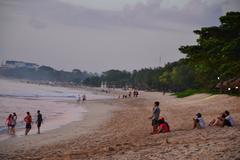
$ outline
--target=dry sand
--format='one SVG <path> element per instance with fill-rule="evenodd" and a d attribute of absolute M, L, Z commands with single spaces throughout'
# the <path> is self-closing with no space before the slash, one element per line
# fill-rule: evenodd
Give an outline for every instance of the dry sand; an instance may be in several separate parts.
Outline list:
<path fill-rule="evenodd" d="M 181 99 L 176 98 L 167 94 L 164 97 L 161 93 L 155 92 L 142 92 L 139 98 L 120 99 L 91 101 L 84 104 L 90 111 L 85 117 L 83 121 L 71 123 L 58 129 L 53 130 L 40 135 L 33 135 L 25 137 L 13 138 L 0 142 L 0 159 L 90 159 L 130 159 L 166 159 L 170 160 L 177 159 L 227 159 L 240 160 L 240 98 L 223 95 L 213 95 L 201 94 Z M 192 130 L 192 119 L 196 112 L 202 112 L 206 123 L 217 116 L 224 110 L 229 110 L 235 120 L 235 126 L 231 128 L 226 127 L 222 128 L 214 127 L 203 129 L 196 129 Z M 169 133 L 154 135 L 150 135 L 151 129 L 151 123 L 148 119 L 151 113 L 153 102 L 157 100 L 160 101 L 161 113 L 169 123 L 172 131 Z"/>

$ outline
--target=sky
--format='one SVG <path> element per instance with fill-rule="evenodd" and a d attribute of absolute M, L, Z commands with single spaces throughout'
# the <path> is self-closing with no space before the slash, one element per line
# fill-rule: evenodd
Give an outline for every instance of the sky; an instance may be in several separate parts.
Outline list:
<path fill-rule="evenodd" d="M 111 69 L 117 69 L 130 71 L 141 68 L 162 66 L 168 62 L 172 62 L 184 57 L 177 49 L 182 45 L 190 45 L 196 43 L 196 36 L 192 31 L 203 27 L 219 25 L 219 17 L 224 15 L 228 11 L 240 11 L 240 0 L 0 0 L 0 61 L 11 60 L 16 60 L 37 63 L 41 65 L 47 65 L 59 69 L 70 71 L 74 68 L 91 72 L 102 72 Z"/>

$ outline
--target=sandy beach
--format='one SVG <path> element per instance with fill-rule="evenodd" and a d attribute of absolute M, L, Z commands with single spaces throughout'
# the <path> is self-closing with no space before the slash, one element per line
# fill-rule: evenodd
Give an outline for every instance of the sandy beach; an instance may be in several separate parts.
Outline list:
<path fill-rule="evenodd" d="M 87 102 L 83 105 L 89 112 L 84 116 L 82 121 L 78 121 L 65 125 L 60 128 L 49 131 L 39 135 L 35 134 L 21 137 L 13 137 L 0 142 L 0 159 L 69 159 L 145 159 L 165 159 L 169 160 L 176 159 L 231 159 L 235 160 L 240 159 L 240 102 L 240 98 L 226 95 L 215 95 L 201 94 L 179 99 L 167 94 L 164 96 L 158 92 L 141 92 L 140 97 L 136 98 L 120 99 L 111 99 L 95 100 Z M 235 126 L 230 128 L 207 127 L 206 129 L 192 129 L 192 119 L 197 112 L 201 112 L 207 124 L 212 118 L 216 117 L 225 110 L 229 110 L 235 121 Z M 160 101 L 161 116 L 165 117 L 171 128 L 171 132 L 163 134 L 150 135 L 151 129 L 151 122 L 148 118 L 151 114 L 153 102 L 157 100 Z"/>

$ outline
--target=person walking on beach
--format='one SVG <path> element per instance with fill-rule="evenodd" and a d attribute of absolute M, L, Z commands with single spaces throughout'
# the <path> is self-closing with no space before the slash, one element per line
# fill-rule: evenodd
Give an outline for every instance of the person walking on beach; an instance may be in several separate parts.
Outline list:
<path fill-rule="evenodd" d="M 153 130 L 151 134 L 155 134 L 158 133 L 158 128 L 159 124 L 158 120 L 159 121 L 160 110 L 159 105 L 160 104 L 159 101 L 155 101 L 157 102 L 154 102 L 154 105 L 152 115 L 152 116 L 148 118 L 153 120 L 152 121 Z"/>
<path fill-rule="evenodd" d="M 129 98 L 131 98 L 132 92 L 130 90 L 128 94 Z"/>
<path fill-rule="evenodd" d="M 6 120 L 6 124 L 8 129 L 8 134 L 12 134 L 12 130 L 13 118 L 12 114 L 9 114 L 9 115 Z"/>
<path fill-rule="evenodd" d="M 138 97 L 138 93 L 139 94 L 137 90 L 133 90 L 135 91 L 133 93 L 134 97 Z"/>
<path fill-rule="evenodd" d="M 37 123 L 38 132 L 36 133 L 40 134 L 40 128 L 43 121 L 42 117 L 42 113 L 41 115 L 40 110 L 38 110 L 37 113 L 37 119 L 36 123 Z"/>
<path fill-rule="evenodd" d="M 85 102 L 86 101 L 86 97 L 85 93 L 82 97 L 82 101 Z"/>
<path fill-rule="evenodd" d="M 25 136 L 26 135 L 27 135 L 31 129 L 32 125 L 32 118 L 29 111 L 28 113 L 27 111 L 27 115 L 24 119 L 24 120 L 26 124 Z"/>
<path fill-rule="evenodd" d="M 17 116 L 15 112 L 14 112 L 12 117 L 13 121 L 12 126 L 12 134 L 15 135 L 15 128 L 17 121 Z"/>

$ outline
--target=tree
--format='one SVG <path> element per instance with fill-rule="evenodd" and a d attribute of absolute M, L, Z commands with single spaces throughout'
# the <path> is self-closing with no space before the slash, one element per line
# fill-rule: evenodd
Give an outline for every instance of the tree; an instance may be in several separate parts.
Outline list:
<path fill-rule="evenodd" d="M 227 80 L 233 78 L 240 77 L 240 71 L 239 73 L 240 67 L 240 12 L 229 12 L 224 16 L 220 17 L 220 22 L 221 22 L 220 26 L 209 27 L 205 27 L 194 31 L 195 34 L 199 35 L 196 45 L 186 46 L 182 46 L 178 49 L 183 53 L 186 54 L 186 58 L 197 74 L 196 75 L 199 84 L 204 87 L 211 88 L 215 87 L 217 81 L 217 77 L 219 77 L 223 80 Z"/>

